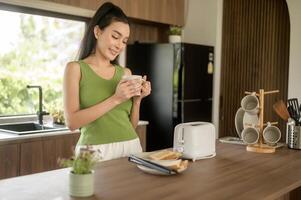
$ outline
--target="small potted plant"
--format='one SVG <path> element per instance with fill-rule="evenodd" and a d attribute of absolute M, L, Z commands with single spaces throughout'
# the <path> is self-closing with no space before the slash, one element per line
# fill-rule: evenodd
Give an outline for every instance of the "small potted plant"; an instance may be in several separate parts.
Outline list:
<path fill-rule="evenodd" d="M 71 167 L 71 171 L 69 173 L 69 192 L 71 196 L 78 197 L 85 197 L 92 196 L 94 193 L 94 172 L 93 168 L 97 162 L 101 160 L 101 159 L 96 152 L 91 150 L 90 148 L 85 148 L 87 149 L 81 149 L 79 154 L 73 156 L 69 159 L 59 159 L 58 162 L 60 166 L 65 167 Z"/>
<path fill-rule="evenodd" d="M 62 106 L 62 102 L 53 102 L 47 106 L 49 112 L 52 119 L 53 125 L 56 126 L 65 125 L 64 110 Z"/>
<path fill-rule="evenodd" d="M 65 124 L 64 111 L 59 109 L 54 109 L 51 111 L 51 115 L 53 119 L 53 122 L 54 124 L 63 125 Z"/>
<path fill-rule="evenodd" d="M 178 26 L 170 26 L 169 31 L 169 42 L 172 43 L 177 43 L 181 42 L 181 40 L 182 28 Z"/>

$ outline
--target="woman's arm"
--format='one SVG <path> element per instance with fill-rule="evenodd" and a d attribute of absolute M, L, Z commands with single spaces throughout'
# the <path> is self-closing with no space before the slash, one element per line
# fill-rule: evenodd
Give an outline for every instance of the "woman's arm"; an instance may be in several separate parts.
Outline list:
<path fill-rule="evenodd" d="M 139 118 L 140 109 L 140 105 L 141 99 L 140 99 L 133 97 L 133 104 L 131 109 L 130 120 L 131 122 L 133 127 L 136 128 L 138 124 Z M 128 68 L 124 68 L 124 74 L 127 75 L 132 75 L 131 70 Z"/>
<path fill-rule="evenodd" d="M 136 128 L 138 124 L 139 119 L 140 105 L 141 100 L 137 101 L 136 98 L 133 98 L 133 103 L 130 116 L 130 120 L 132 124 L 133 127 Z M 127 75 L 132 75 L 131 70 L 128 68 L 124 68 L 124 74 Z"/>
<path fill-rule="evenodd" d="M 138 125 L 140 109 L 141 100 L 139 100 L 134 97 L 133 100 L 133 106 L 132 106 L 130 119 L 133 127 L 136 129 L 137 125 Z"/>
<path fill-rule="evenodd" d="M 134 96 L 133 99 L 133 106 L 132 106 L 130 119 L 133 127 L 136 129 L 137 126 L 139 121 L 140 111 L 140 107 L 142 99 L 143 98 L 149 95 L 151 91 L 151 86 L 149 81 L 146 81 L 146 76 L 144 76 L 143 79 L 144 79 L 141 90 L 141 95 L 139 96 Z M 131 75 L 131 72 L 130 73 Z"/>
<path fill-rule="evenodd" d="M 63 87 L 64 95 L 64 104 L 65 116 L 67 125 L 70 130 L 74 130 L 92 122 L 109 111 L 116 106 L 125 101 L 129 99 L 134 95 L 136 91 L 132 87 L 132 83 L 125 81 L 120 81 L 117 87 L 114 95 L 103 101 L 91 107 L 84 109 L 80 110 L 79 93 L 79 85 L 81 76 L 79 63 L 75 62 L 72 62 L 67 64 L 64 75 L 64 89 Z"/>

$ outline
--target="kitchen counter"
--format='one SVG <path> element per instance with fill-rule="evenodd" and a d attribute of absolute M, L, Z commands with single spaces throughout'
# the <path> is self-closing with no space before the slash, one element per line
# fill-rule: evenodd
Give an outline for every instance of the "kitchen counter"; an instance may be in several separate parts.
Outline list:
<path fill-rule="evenodd" d="M 57 164 L 57 158 L 66 158 L 71 157 L 74 153 L 74 149 L 80 136 L 79 130 L 74 131 L 64 130 L 57 131 L 22 135 L 18 135 L 6 133 L 0 133 L 0 179 L 2 179 L 30 174 L 52 170 L 60 168 Z M 146 148 L 146 131 L 148 122 L 144 121 L 140 121 L 136 129 L 137 136 L 139 137 L 142 148 L 144 151 Z M 0 192 L 0 200 L 2 200 L 1 196 Z"/>
<path fill-rule="evenodd" d="M 12 134 L 3 132 L 0 131 L 0 145 L 7 144 L 9 144 L 21 142 L 25 140 L 28 141 L 33 141 L 39 139 L 44 138 L 61 135 L 65 135 L 70 134 L 79 133 L 79 130 L 72 131 L 68 130 L 65 130 L 61 131 L 55 131 L 51 132 L 39 133 L 23 135 Z M 139 121 L 138 124 L 138 126 L 148 125 L 148 121 Z"/>
<path fill-rule="evenodd" d="M 115 199 L 167 199 L 178 200 L 188 199 L 221 200 L 239 200 L 258 199 L 262 200 L 279 199 L 300 199 L 301 173 L 301 151 L 291 150 L 284 147 L 279 149 L 273 154 L 263 154 L 247 152 L 242 145 L 225 144 L 217 142 L 217 156 L 211 159 L 197 161 L 193 163 L 189 162 L 188 169 L 181 174 L 169 176 L 162 176 L 146 174 L 138 169 L 134 164 L 127 161 L 127 157 L 99 163 L 95 170 L 95 195 L 87 199 L 104 199 L 108 200 Z M 47 172 L 14 178 L 6 179 L 0 181 L 0 199 L 11 200 L 27 200 L 37 199 L 41 200 L 52 199 L 78 199 L 69 197 L 68 192 L 68 173 L 69 169 L 60 169 Z"/>

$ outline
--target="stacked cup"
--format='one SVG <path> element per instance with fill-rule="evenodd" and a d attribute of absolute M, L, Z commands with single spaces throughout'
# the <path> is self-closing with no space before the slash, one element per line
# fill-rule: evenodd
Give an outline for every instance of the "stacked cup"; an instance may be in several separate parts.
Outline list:
<path fill-rule="evenodd" d="M 265 143 L 272 146 L 276 145 L 279 140 L 280 140 L 281 136 L 281 132 L 279 128 L 270 124 L 270 123 L 269 121 L 267 126 L 263 131 L 263 136 Z"/>
<path fill-rule="evenodd" d="M 250 118 L 254 117 L 258 119 L 259 107 L 259 101 L 257 97 L 255 92 L 253 93 L 245 96 L 241 101 L 241 108 L 245 111 L 244 116 L 248 115 L 252 116 Z M 243 142 L 247 144 L 254 144 L 258 143 L 259 137 L 260 136 L 259 129 L 259 124 L 255 124 L 253 123 L 251 124 L 243 124 L 245 125 L 241 135 Z M 263 133 L 263 138 L 266 144 L 273 146 L 277 144 L 281 137 L 281 133 L 279 129 L 275 126 L 271 125 L 268 121 L 268 126 L 264 128 Z"/>
<path fill-rule="evenodd" d="M 258 121 L 259 105 L 259 101 L 257 97 L 256 98 L 256 93 L 251 93 L 253 94 L 247 95 L 241 100 L 241 108 L 245 111 L 244 116 L 245 119 L 247 117 L 253 119 L 258 119 L 251 122 L 249 122 L 253 124 L 244 124 L 244 128 L 241 134 L 242 139 L 244 143 L 249 144 L 255 144 L 258 142 L 259 138 Z"/>

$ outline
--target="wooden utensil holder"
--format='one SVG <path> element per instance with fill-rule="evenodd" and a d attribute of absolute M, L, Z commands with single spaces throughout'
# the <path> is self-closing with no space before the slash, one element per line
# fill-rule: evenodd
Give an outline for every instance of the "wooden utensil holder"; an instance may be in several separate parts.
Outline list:
<path fill-rule="evenodd" d="M 258 94 L 257 92 L 256 95 L 259 99 L 259 139 L 257 144 L 247 145 L 246 150 L 251 152 L 262 153 L 274 153 L 276 149 L 276 147 L 270 146 L 268 145 L 263 143 L 263 128 L 265 124 L 264 123 L 264 95 L 270 94 L 279 93 L 279 90 L 268 91 L 266 92 L 265 93 L 264 89 L 260 89 Z M 245 94 L 252 94 L 252 92 L 245 91 Z M 276 122 L 271 122 L 271 124 L 274 124 L 278 122 Z"/>

